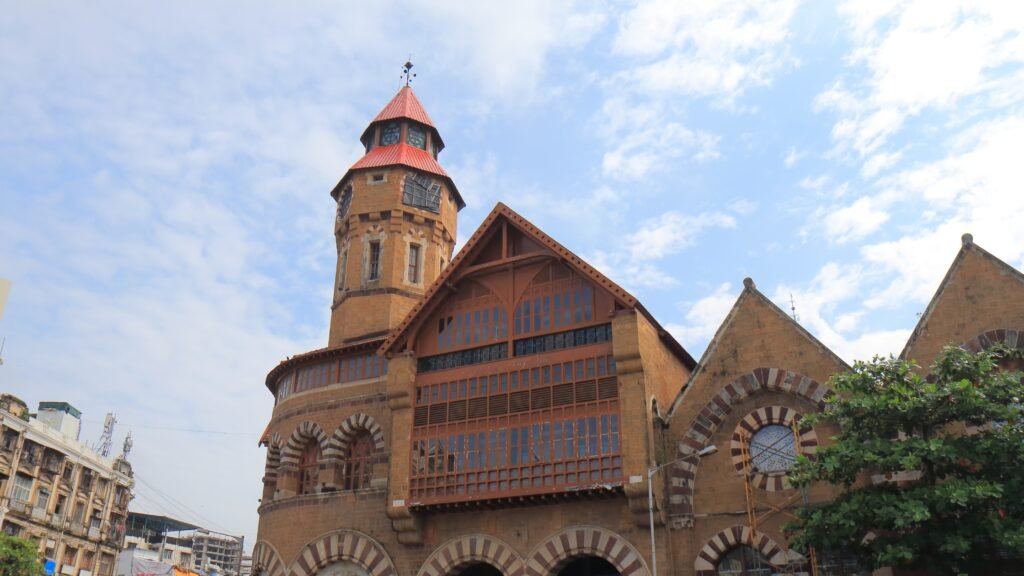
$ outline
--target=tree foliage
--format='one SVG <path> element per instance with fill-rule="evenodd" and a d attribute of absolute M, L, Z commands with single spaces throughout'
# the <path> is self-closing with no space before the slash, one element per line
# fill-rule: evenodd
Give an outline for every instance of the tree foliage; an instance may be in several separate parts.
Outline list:
<path fill-rule="evenodd" d="M 795 548 L 846 548 L 856 552 L 868 568 L 888 566 L 927 571 L 936 574 L 993 574 L 1000 557 L 1024 558 L 1024 394 L 1021 372 L 1001 371 L 999 362 L 1022 358 L 1022 351 L 998 346 L 978 354 L 947 346 L 924 379 L 914 364 L 891 357 L 856 363 L 852 371 L 834 375 L 829 383 L 836 393 L 829 398 L 824 412 L 810 419 L 836 423 L 841 432 L 811 459 L 801 457 L 789 476 L 798 487 L 821 481 L 841 486 L 843 492 L 829 504 L 801 509 L 798 521 L 791 526 Z M 869 477 L 880 474 L 909 481 L 873 484 Z M 967 433 L 966 425 L 982 427 L 978 433 Z"/>
<path fill-rule="evenodd" d="M 0 576 L 43 576 L 43 569 L 37 549 L 37 545 L 31 541 L 21 538 L 0 534 Z"/>

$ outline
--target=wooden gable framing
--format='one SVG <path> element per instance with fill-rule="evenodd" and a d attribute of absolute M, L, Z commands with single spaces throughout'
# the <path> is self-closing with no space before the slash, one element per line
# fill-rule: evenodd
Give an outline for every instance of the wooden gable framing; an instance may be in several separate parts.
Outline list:
<path fill-rule="evenodd" d="M 503 203 L 498 203 L 447 268 L 427 291 L 423 299 L 390 334 L 378 352 L 389 356 L 412 349 L 412 340 L 437 307 L 465 280 L 498 270 L 512 270 L 546 261 L 560 262 L 610 295 L 616 309 L 634 310 L 643 314 L 656 326 L 663 341 L 686 366 L 693 367 L 696 363 L 692 357 L 642 306 L 635 297 Z"/>

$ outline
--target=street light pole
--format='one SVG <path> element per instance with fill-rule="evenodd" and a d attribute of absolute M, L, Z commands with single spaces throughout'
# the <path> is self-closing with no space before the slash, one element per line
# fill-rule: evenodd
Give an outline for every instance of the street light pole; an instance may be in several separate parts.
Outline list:
<path fill-rule="evenodd" d="M 654 517 L 653 480 L 653 476 L 659 471 L 666 467 L 684 460 L 689 460 L 691 456 L 678 458 L 662 464 L 648 468 L 647 473 L 647 483 L 650 539 L 652 576 L 658 576 L 656 544 Z M 705 447 L 696 453 L 697 459 L 713 454 L 717 452 L 717 446 L 710 445 Z"/>

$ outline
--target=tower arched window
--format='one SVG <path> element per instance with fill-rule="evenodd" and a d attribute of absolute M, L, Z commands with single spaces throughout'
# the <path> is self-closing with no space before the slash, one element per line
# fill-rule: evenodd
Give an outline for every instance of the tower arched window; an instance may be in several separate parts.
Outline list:
<path fill-rule="evenodd" d="M 318 480 L 320 452 L 320 448 L 318 444 L 315 440 L 310 440 L 303 448 L 301 455 L 299 467 L 299 494 L 310 494 L 315 492 Z"/>
<path fill-rule="evenodd" d="M 362 430 L 352 439 L 348 457 L 344 463 L 343 478 L 343 490 L 355 490 L 369 487 L 372 476 L 372 470 L 375 445 L 373 438 L 368 431 Z"/>

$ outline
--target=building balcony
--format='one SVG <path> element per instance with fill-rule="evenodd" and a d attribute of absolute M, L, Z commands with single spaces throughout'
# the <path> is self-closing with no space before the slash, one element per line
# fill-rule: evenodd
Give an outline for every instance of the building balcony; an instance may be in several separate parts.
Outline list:
<path fill-rule="evenodd" d="M 27 502 L 19 501 L 21 500 L 11 499 L 7 504 L 11 511 L 26 516 L 26 517 L 31 515 L 32 509 L 31 505 Z"/>

